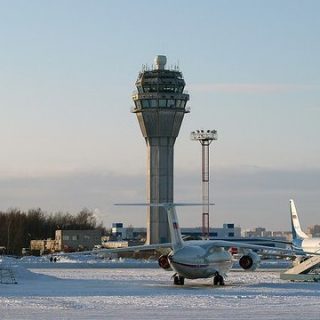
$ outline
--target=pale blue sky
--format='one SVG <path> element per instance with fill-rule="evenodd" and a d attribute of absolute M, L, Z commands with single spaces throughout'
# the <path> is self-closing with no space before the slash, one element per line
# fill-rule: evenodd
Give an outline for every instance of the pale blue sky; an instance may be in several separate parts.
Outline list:
<path fill-rule="evenodd" d="M 141 226 L 145 225 L 145 209 L 127 214 L 128 209 L 113 208 L 112 203 L 122 201 L 145 201 L 146 148 L 135 115 L 129 112 L 132 103 L 131 96 L 137 76 L 143 64 L 151 65 L 156 54 L 165 54 L 168 58 L 168 66 L 178 64 L 184 75 L 190 95 L 191 113 L 185 116 L 175 150 L 175 197 L 177 201 L 197 201 L 201 199 L 201 146 L 189 139 L 189 132 L 199 128 L 218 129 L 219 139 L 211 149 L 212 198 L 216 204 L 212 225 L 218 226 L 225 222 L 233 222 L 244 227 L 263 225 L 271 229 L 289 229 L 288 212 L 288 199 L 294 197 L 304 226 L 320 223 L 320 145 L 318 141 L 320 134 L 320 34 L 320 1 L 118 1 L 0 1 L 0 147 L 0 209 L 5 210 L 10 207 L 30 208 L 39 206 L 48 211 L 68 210 L 74 212 L 85 206 L 96 211 L 108 227 L 114 220 Z M 201 224 L 201 213 L 191 209 L 181 218 L 182 225 L 196 226 Z"/>

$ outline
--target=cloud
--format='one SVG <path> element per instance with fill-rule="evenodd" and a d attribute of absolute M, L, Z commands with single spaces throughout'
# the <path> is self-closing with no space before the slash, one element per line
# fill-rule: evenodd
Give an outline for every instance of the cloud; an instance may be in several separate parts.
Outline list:
<path fill-rule="evenodd" d="M 249 227 L 264 226 L 272 230 L 290 230 L 289 217 L 289 199 L 292 198 L 296 200 L 297 205 L 301 212 L 301 221 L 304 227 L 314 224 L 319 224 L 318 216 L 320 204 L 319 200 L 320 190 L 320 168 L 313 168 L 285 169 L 281 168 L 273 169 L 269 168 L 244 166 L 246 167 L 228 168 L 217 168 L 211 173 L 210 182 L 210 200 L 215 203 L 214 207 L 210 209 L 210 217 L 211 225 L 216 226 L 220 226 L 224 223 L 234 223 L 244 227 Z M 195 174 L 184 172 L 177 172 L 175 182 L 176 188 L 175 199 L 179 201 L 189 199 L 195 202 L 201 202 L 201 177 L 197 171 Z M 195 209 L 192 209 L 193 212 L 189 214 L 187 224 L 193 219 L 193 223 L 200 225 L 201 210 L 197 210 L 197 215 L 194 214 Z M 185 212 L 190 211 L 186 207 Z"/>
<path fill-rule="evenodd" d="M 78 172 L 73 174 L 53 176 L 10 178 L 7 177 L 0 180 L 0 210 L 4 211 L 10 208 L 19 208 L 23 210 L 27 210 L 33 208 L 40 208 L 49 213 L 61 211 L 73 213 L 79 212 L 83 208 L 87 208 L 95 211 L 99 218 L 103 220 L 106 226 L 110 226 L 111 222 L 124 220 L 124 215 L 112 205 L 116 202 L 142 202 L 145 198 L 145 175 L 118 175 L 109 173 L 89 172 Z M 139 215 L 137 220 L 139 225 L 144 225 L 146 220 L 145 215 Z M 128 219 L 134 222 L 134 216 Z M 119 212 L 120 218 L 116 217 Z"/>
<path fill-rule="evenodd" d="M 210 183 L 210 198 L 215 204 L 214 208 L 210 209 L 210 220 L 212 226 L 220 226 L 224 223 L 234 223 L 243 227 L 264 226 L 273 230 L 290 230 L 288 202 L 290 198 L 295 199 L 298 209 L 301 213 L 301 221 L 304 227 L 313 224 L 319 223 L 320 168 L 291 170 L 281 169 L 272 169 L 250 166 L 233 168 L 216 168 L 211 172 Z M 135 175 L 119 174 L 110 174 L 95 172 L 82 172 L 71 175 L 53 177 L 13 178 L 0 179 L 0 210 L 5 210 L 11 207 L 17 207 L 23 210 L 39 207 L 48 212 L 67 211 L 74 213 L 78 212 L 85 207 L 94 211 L 99 218 L 103 220 L 106 227 L 117 221 L 136 226 L 146 226 L 146 208 L 140 207 L 116 207 L 112 204 L 119 202 L 146 202 L 146 178 L 144 173 Z M 199 170 L 182 170 L 178 168 L 175 172 L 175 202 L 201 202 L 201 176 Z M 179 211 L 179 217 L 183 226 L 201 226 L 201 208 L 187 207 Z"/>
<path fill-rule="evenodd" d="M 209 92 L 228 93 L 241 93 L 245 94 L 276 93 L 299 92 L 312 91 L 320 89 L 320 85 L 296 84 L 265 84 L 243 83 L 218 83 L 214 84 L 210 83 L 205 83 L 201 84 L 192 84 L 188 87 L 194 92 L 211 93 Z"/>

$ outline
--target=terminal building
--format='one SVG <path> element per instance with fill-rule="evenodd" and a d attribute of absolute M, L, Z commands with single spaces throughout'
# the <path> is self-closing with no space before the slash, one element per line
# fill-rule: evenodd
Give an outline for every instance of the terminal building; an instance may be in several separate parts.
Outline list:
<path fill-rule="evenodd" d="M 146 228 L 136 228 L 131 226 L 127 227 L 124 227 L 123 223 L 112 223 L 112 240 L 138 240 L 143 241 L 145 236 L 146 236 L 147 230 Z M 223 228 L 210 228 L 210 238 L 212 239 L 219 238 L 224 239 L 237 238 L 241 237 L 241 227 L 236 227 L 232 224 L 223 224 Z M 198 226 L 200 227 L 181 228 L 181 233 L 186 239 L 191 238 L 201 238 L 202 234 L 202 227 Z"/>
<path fill-rule="evenodd" d="M 146 240 L 147 229 L 145 228 L 140 227 L 136 228 L 132 226 L 124 227 L 123 223 L 112 223 L 111 234 L 111 240 L 115 241 L 116 240 L 124 240 L 122 239 L 129 240 L 137 240 L 143 242 Z"/>
<path fill-rule="evenodd" d="M 209 229 L 209 239 L 227 239 L 240 238 L 241 236 L 241 228 L 239 227 L 235 227 L 233 223 L 225 223 L 227 224 L 223 224 L 222 228 L 218 228 L 218 227 Z M 189 236 L 192 238 L 202 238 L 202 227 L 198 227 L 194 228 L 181 228 L 181 231 L 184 236 Z"/>
<path fill-rule="evenodd" d="M 232 223 L 226 223 L 221 227 L 210 228 L 209 239 L 212 240 L 229 240 L 251 242 L 249 243 L 274 247 L 276 246 L 284 248 L 286 247 L 286 242 L 291 240 L 291 232 L 285 231 L 269 231 L 262 227 L 253 228 L 252 230 L 242 230 L 240 226 L 236 226 Z M 114 223 L 112 226 L 112 239 L 113 241 L 117 240 L 119 242 L 125 240 L 129 241 L 128 246 L 138 244 L 138 242 L 144 243 L 147 232 L 146 228 L 125 227 L 122 223 Z M 181 227 L 181 231 L 183 238 L 186 240 L 202 239 L 202 227 Z M 272 240 L 279 240 L 284 242 L 282 243 L 276 243 Z"/>

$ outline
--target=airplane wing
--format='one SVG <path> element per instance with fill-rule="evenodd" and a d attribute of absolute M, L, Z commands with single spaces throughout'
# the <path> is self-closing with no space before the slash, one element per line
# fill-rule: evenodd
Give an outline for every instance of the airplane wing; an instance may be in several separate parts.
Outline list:
<path fill-rule="evenodd" d="M 232 248 L 247 249 L 252 250 L 261 251 L 261 254 L 264 255 L 263 251 L 267 251 L 266 255 L 269 255 L 270 252 L 274 252 L 287 256 L 296 256 L 297 252 L 293 249 L 289 249 L 274 247 L 260 245 L 252 244 L 244 242 L 231 241 L 219 240 L 206 240 L 208 241 L 207 245 L 205 245 L 208 249 L 221 247 L 227 249 Z M 313 254 L 315 253 L 305 252 L 303 253 L 308 254 Z"/>
<path fill-rule="evenodd" d="M 201 245 L 208 250 L 211 248 L 223 248 L 227 249 L 234 248 L 245 249 L 259 251 L 259 254 L 264 255 L 271 255 L 273 254 L 278 256 L 293 257 L 297 256 L 297 251 L 293 249 L 289 249 L 248 243 L 244 241 L 239 242 L 237 241 L 215 240 L 203 240 Z M 92 251 L 88 251 L 88 253 L 97 253 L 108 254 L 124 252 L 135 252 L 151 250 L 162 249 L 172 249 L 172 243 L 165 243 L 161 244 L 143 245 L 122 248 L 108 249 L 100 249 Z M 191 245 L 195 242 L 199 246 L 199 240 L 192 240 L 184 242 L 186 246 Z M 315 253 L 305 252 L 307 254 L 320 255 Z M 284 243 L 283 241 L 279 243 Z"/>
<path fill-rule="evenodd" d="M 280 254 L 283 254 L 293 256 L 295 255 L 295 252 L 291 249 L 279 248 L 261 245 L 252 244 L 244 242 L 231 241 L 219 240 L 208 240 L 208 244 L 206 246 L 208 249 L 213 248 L 217 248 L 219 247 L 227 249 L 232 248 L 245 249 L 259 251 L 263 256 L 263 252 L 267 251 L 268 253 L 272 251 L 272 252 L 276 252 Z"/>
<path fill-rule="evenodd" d="M 101 253 L 110 253 L 129 252 L 134 252 L 151 250 L 162 249 L 171 248 L 173 244 L 169 243 L 162 243 L 162 244 L 142 245 L 135 246 L 129 247 L 120 248 L 110 249 L 105 248 L 103 249 L 94 250 L 94 252 Z"/>
<path fill-rule="evenodd" d="M 172 244 L 170 243 L 163 243 L 161 244 L 143 245 L 139 245 L 135 246 L 118 248 L 111 249 L 103 248 L 94 250 L 86 251 L 74 252 L 60 253 L 52 254 L 55 256 L 62 256 L 83 255 L 91 255 L 108 254 L 124 252 L 135 252 L 152 250 L 161 249 L 168 249 L 172 248 Z"/>
<path fill-rule="evenodd" d="M 250 237 L 249 239 L 247 238 L 239 238 L 229 239 L 226 241 L 233 242 L 243 242 L 247 243 L 252 242 L 267 242 L 271 243 L 280 244 L 292 245 L 293 243 L 292 241 L 276 239 L 259 237 Z M 225 241 L 223 238 L 216 238 L 213 240 L 220 240 Z"/>

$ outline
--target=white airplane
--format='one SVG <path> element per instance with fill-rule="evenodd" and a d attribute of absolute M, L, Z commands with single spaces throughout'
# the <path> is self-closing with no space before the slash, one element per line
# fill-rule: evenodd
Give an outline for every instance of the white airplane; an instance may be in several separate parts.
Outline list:
<path fill-rule="evenodd" d="M 105 252 L 115 253 L 123 251 L 136 251 L 161 248 L 171 248 L 170 254 L 160 256 L 158 261 L 160 267 L 167 271 L 175 271 L 173 278 L 175 285 L 184 285 L 184 279 L 213 278 L 213 285 L 224 285 L 224 278 L 232 267 L 234 260 L 231 254 L 228 250 L 235 247 L 239 249 L 242 255 L 239 261 L 240 266 L 247 271 L 253 271 L 259 266 L 260 260 L 260 256 L 254 251 L 268 251 L 260 254 L 270 255 L 272 251 L 277 255 L 294 256 L 294 252 L 290 250 L 257 245 L 242 242 L 238 242 L 219 240 L 200 240 L 184 241 L 182 238 L 175 207 L 188 205 L 186 204 L 179 204 L 168 203 L 164 204 L 143 204 L 150 206 L 161 206 L 165 208 L 167 212 L 171 239 L 171 244 L 161 244 L 147 245 L 118 249 L 105 250 Z"/>
<path fill-rule="evenodd" d="M 308 237 L 302 230 L 301 228 L 299 219 L 295 205 L 293 200 L 291 198 L 290 203 L 291 220 L 292 230 L 292 236 L 293 240 L 292 241 L 293 247 L 296 251 L 298 253 L 303 254 L 307 254 L 312 255 L 312 253 L 320 254 L 320 238 L 315 238 L 317 237 L 312 238 Z"/>

